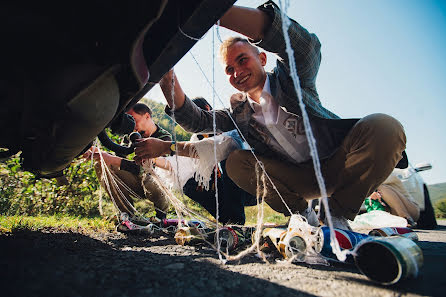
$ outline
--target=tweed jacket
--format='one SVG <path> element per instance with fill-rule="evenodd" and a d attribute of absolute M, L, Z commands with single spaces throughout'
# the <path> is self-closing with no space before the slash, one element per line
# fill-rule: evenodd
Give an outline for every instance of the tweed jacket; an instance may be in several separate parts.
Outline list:
<path fill-rule="evenodd" d="M 351 128 L 359 119 L 350 119 L 342 120 L 336 115 L 323 107 L 319 99 L 315 83 L 321 60 L 320 43 L 316 35 L 310 33 L 296 22 L 291 20 L 289 35 L 302 91 L 302 95 L 310 121 L 320 157 L 325 158 L 335 151 Z M 274 3 L 269 1 L 259 7 L 271 17 L 272 23 L 270 27 L 265 33 L 264 39 L 254 44 L 270 52 L 276 53 L 279 57 L 275 68 L 268 74 L 270 82 L 271 93 L 282 109 L 287 112 L 301 117 L 301 111 L 290 72 L 288 56 L 286 50 L 282 27 L 281 11 Z M 247 100 L 247 94 L 237 93 L 231 96 L 231 109 L 215 110 L 216 122 L 216 127 L 219 132 L 227 131 L 237 128 L 254 150 L 263 155 L 284 159 L 283 157 L 272 151 L 256 128 L 256 123 L 252 118 L 253 110 Z M 197 133 L 211 132 L 213 128 L 213 113 L 205 111 L 195 106 L 190 99 L 186 97 L 184 105 L 179 109 L 175 111 L 175 119 L 185 130 Z M 174 112 L 166 107 L 166 111 L 170 116 Z M 237 124 L 236 128 L 230 116 L 234 119 Z"/>

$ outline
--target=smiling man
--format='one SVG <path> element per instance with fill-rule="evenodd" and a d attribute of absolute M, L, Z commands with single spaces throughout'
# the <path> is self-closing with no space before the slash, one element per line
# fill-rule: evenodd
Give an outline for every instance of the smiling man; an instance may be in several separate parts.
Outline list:
<path fill-rule="evenodd" d="M 319 222 L 313 210 L 308 205 L 308 201 L 320 197 L 319 187 L 314 172 L 312 160 L 295 89 L 291 76 L 282 27 L 281 11 L 273 2 L 269 1 L 256 9 L 234 6 L 219 20 L 221 25 L 249 38 L 233 37 L 223 42 L 220 49 L 221 59 L 230 84 L 240 92 L 231 96 L 231 110 L 215 110 L 217 131 L 228 131 L 235 128 L 229 113 L 254 151 L 281 195 L 277 194 L 273 186 L 267 181 L 266 202 L 275 210 L 286 215 L 290 214 L 282 199 L 293 213 L 299 213 L 306 217 L 309 223 L 316 226 Z M 347 219 L 354 220 L 364 199 L 382 183 L 401 159 L 406 141 L 403 126 L 395 119 L 385 114 L 373 114 L 360 119 L 342 119 L 322 106 L 316 88 L 316 79 L 321 60 L 320 43 L 316 35 L 310 33 L 292 19 L 289 34 L 302 90 L 303 101 L 310 119 L 329 199 L 329 205 L 335 228 L 350 229 Z M 213 113 L 201 110 L 193 105 L 184 93 L 174 74 L 171 70 L 159 83 L 170 107 L 165 110 L 170 114 L 175 113 L 175 120 L 185 129 L 192 132 L 210 132 L 213 128 Z M 227 160 L 226 167 L 228 174 L 239 187 L 252 194 L 256 194 L 256 160 L 250 151 L 239 150 L 232 153 Z M 270 74 L 265 71 L 266 57 L 256 46 L 279 55 L 276 66 Z M 171 95 L 174 86 L 174 103 Z M 322 222 L 326 223 L 326 218 L 321 217 Z"/>

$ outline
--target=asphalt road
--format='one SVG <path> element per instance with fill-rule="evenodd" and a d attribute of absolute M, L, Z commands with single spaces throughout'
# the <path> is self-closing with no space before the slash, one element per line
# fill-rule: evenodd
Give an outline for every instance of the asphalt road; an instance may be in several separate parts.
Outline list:
<path fill-rule="evenodd" d="M 165 235 L 154 237 L 129 237 L 115 233 L 105 233 L 83 234 L 75 232 L 64 233 L 57 230 L 47 230 L 36 232 L 25 231 L 12 234 L 0 234 L 0 276 L 1 296 L 170 296 L 304 296 L 446 296 L 446 221 L 440 221 L 437 230 L 416 230 L 420 239 L 419 244 L 424 254 L 424 265 L 421 269 L 418 278 L 404 281 L 392 286 L 384 286 L 372 282 L 352 265 L 336 264 L 329 266 L 301 264 L 266 263 L 253 255 L 249 255 L 237 263 L 221 264 L 213 250 L 207 248 L 185 247 L 176 245 L 171 236 Z"/>

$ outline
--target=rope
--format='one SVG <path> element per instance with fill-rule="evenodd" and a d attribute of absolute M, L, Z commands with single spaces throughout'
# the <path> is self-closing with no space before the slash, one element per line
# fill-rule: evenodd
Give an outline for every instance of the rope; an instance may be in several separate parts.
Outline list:
<path fill-rule="evenodd" d="M 214 168 L 214 178 L 215 192 L 216 214 L 216 231 L 217 251 L 220 261 L 224 262 L 221 255 L 221 244 L 219 236 L 219 229 L 218 225 L 219 219 L 219 203 L 218 180 L 218 174 L 217 151 L 217 144 L 215 140 L 213 144 L 214 154 L 214 164 L 217 164 Z M 212 87 L 215 88 L 215 30 L 212 30 Z M 213 136 L 217 135 L 216 127 L 215 104 L 215 94 L 213 91 L 212 99 L 212 103 L 213 109 L 212 107 L 213 119 Z"/>
<path fill-rule="evenodd" d="M 289 6 L 289 2 L 285 0 L 285 5 L 284 7 L 281 0 L 279 0 L 279 4 L 282 20 L 282 28 L 287 52 L 289 60 L 290 72 L 294 87 L 298 98 L 298 102 L 301 110 L 306 135 L 310 149 L 310 153 L 312 157 L 315 173 L 319 187 L 325 211 L 326 216 L 330 230 L 331 244 L 333 251 L 340 261 L 345 261 L 346 257 L 341 251 L 339 244 L 335 236 L 327 199 L 327 193 L 324 179 L 322 175 L 319 157 L 317 152 L 316 141 L 314 137 L 308 115 L 303 100 L 302 91 L 297 71 L 296 63 L 294 57 L 294 52 L 291 46 L 290 38 L 288 32 L 289 27 L 291 22 L 286 13 Z"/>

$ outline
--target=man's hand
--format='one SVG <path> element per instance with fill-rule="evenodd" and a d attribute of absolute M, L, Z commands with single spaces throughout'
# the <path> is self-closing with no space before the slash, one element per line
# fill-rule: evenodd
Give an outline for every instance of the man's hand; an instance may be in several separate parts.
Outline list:
<path fill-rule="evenodd" d="M 102 157 L 107 166 L 115 166 L 119 168 L 121 162 L 121 158 L 110 154 L 106 152 L 103 151 L 99 152 L 99 150 L 95 147 L 91 147 L 88 151 L 83 154 L 83 157 L 88 160 L 89 160 L 93 157 L 94 161 L 100 161 L 101 156 L 99 155 L 102 155 Z"/>
<path fill-rule="evenodd" d="M 134 160 L 140 165 L 144 159 L 150 159 L 162 156 L 170 153 L 170 147 L 171 141 L 165 141 L 155 138 L 145 138 L 136 141 L 135 146 L 135 156 Z"/>
<path fill-rule="evenodd" d="M 371 200 L 378 200 L 378 201 L 381 205 L 386 206 L 386 205 L 382 199 L 382 195 L 381 191 L 378 190 L 374 192 L 370 195 L 370 202 L 371 204 Z"/>

